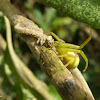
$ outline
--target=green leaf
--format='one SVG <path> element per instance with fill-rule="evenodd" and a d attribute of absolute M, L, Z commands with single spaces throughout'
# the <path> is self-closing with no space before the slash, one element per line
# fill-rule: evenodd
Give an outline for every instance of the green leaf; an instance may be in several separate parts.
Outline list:
<path fill-rule="evenodd" d="M 59 11 L 59 13 L 63 14 L 64 16 L 68 16 L 76 20 L 77 21 L 83 22 L 86 23 L 92 27 L 98 29 L 100 29 L 100 1 L 98 0 L 39 0 L 42 1 L 48 5 L 53 7 Z"/>
<path fill-rule="evenodd" d="M 45 92 L 47 96 L 48 94 L 49 98 L 50 98 L 50 94 L 49 96 L 47 89 L 48 91 L 48 88 L 46 84 L 36 78 L 29 68 L 26 66 L 16 54 L 13 48 L 13 46 L 11 36 L 11 31 L 10 24 L 9 20 L 5 17 L 5 19 L 7 31 L 6 33 L 8 34 L 6 34 L 7 40 L 7 45 L 8 45 L 6 50 L 6 54 L 4 55 L 6 55 L 5 59 L 6 57 L 6 62 L 9 66 L 10 69 L 15 76 L 19 83 L 23 84 L 23 86 L 31 91 L 34 95 L 34 96 L 40 100 L 50 100 L 50 99 L 46 99 L 45 94 Z"/>

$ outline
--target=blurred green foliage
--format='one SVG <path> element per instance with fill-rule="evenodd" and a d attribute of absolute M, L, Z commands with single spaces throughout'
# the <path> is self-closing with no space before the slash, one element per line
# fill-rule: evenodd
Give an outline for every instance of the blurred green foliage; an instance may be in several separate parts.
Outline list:
<path fill-rule="evenodd" d="M 32 20 L 40 27 L 45 31 L 51 31 L 58 35 L 59 37 L 67 42 L 79 45 L 84 41 L 86 40 L 86 39 L 89 35 L 89 30 L 88 26 L 82 23 L 79 23 L 75 21 L 68 17 L 64 17 L 62 16 L 54 9 L 38 3 L 33 0 L 22 0 L 24 1 L 16 0 L 11 1 L 25 14 L 28 18 Z M 84 74 L 83 72 L 83 75 L 88 83 L 90 88 L 91 89 L 96 100 L 100 100 L 100 60 L 99 62 L 100 56 L 100 40 L 99 42 L 100 36 L 100 30 L 94 30 L 93 37 L 93 38 L 89 44 L 85 47 L 84 46 L 83 50 L 88 58 L 89 62 L 89 64 L 88 68 Z M 3 100 L 36 100 L 34 96 L 30 91 L 26 89 L 20 84 L 19 84 L 17 80 L 12 73 L 7 65 L 4 63 L 5 61 L 4 57 L 6 53 L 4 52 L 0 52 L 0 95 L 4 96 L 1 98 L 0 99 Z M 40 68 L 33 54 L 31 57 L 31 52 L 22 39 L 23 38 L 18 38 L 18 34 L 13 34 L 13 41 L 15 50 L 18 55 L 26 65 L 28 65 L 31 70 L 37 77 L 39 79 L 43 81 L 48 85 L 50 94 L 54 99 L 55 100 L 62 100 L 61 98 L 54 87 L 50 84 L 46 76 L 42 70 Z M 6 41 L 5 30 L 6 32 L 5 24 L 3 18 L 1 13 L 0 22 L 0 32 Z M 78 67 L 81 71 L 84 69 L 85 65 L 85 63 L 82 57 L 80 55 L 80 64 Z M 15 33 L 15 32 L 12 27 L 12 32 Z"/>

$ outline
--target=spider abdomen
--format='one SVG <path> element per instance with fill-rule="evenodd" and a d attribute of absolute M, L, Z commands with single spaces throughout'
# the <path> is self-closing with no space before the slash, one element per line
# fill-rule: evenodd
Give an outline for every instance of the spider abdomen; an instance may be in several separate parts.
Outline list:
<path fill-rule="evenodd" d="M 65 58 L 64 56 L 62 61 L 65 66 L 69 69 L 73 69 L 77 67 L 78 67 L 80 60 L 78 54 L 74 52 L 67 52 L 67 54 Z"/>

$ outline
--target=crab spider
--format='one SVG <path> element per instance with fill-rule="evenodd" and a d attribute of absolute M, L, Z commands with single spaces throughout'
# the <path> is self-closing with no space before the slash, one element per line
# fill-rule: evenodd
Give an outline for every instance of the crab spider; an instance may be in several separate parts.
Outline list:
<path fill-rule="evenodd" d="M 58 56 L 62 61 L 66 68 L 67 67 L 69 69 L 73 69 L 77 67 L 79 65 L 79 61 L 80 61 L 79 57 L 77 53 L 80 53 L 81 55 L 84 59 L 86 63 L 85 69 L 82 71 L 85 72 L 88 66 L 88 60 L 86 56 L 82 50 L 81 49 L 91 40 L 92 36 L 92 30 L 90 27 L 90 35 L 87 40 L 83 42 L 80 46 L 68 43 L 64 43 L 66 42 L 61 39 L 56 35 L 52 32 L 46 32 L 44 33 L 49 33 L 58 41 L 55 41 L 55 44 L 56 50 L 58 54 L 57 53 Z"/>

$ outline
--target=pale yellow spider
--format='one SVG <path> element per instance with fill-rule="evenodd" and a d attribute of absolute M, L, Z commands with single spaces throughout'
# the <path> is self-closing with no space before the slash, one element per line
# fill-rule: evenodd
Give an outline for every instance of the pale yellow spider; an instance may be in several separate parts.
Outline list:
<path fill-rule="evenodd" d="M 80 53 L 81 55 L 84 59 L 86 63 L 85 69 L 82 71 L 85 72 L 88 66 L 88 60 L 86 56 L 82 50 L 79 49 L 81 49 L 91 40 L 92 34 L 92 30 L 90 27 L 90 35 L 88 39 L 80 45 L 80 46 L 68 43 L 64 43 L 66 42 L 61 39 L 56 35 L 52 32 L 47 32 L 45 33 L 49 33 L 58 41 L 55 41 L 55 44 L 56 50 L 58 54 L 58 56 L 62 61 L 66 68 L 67 67 L 69 69 L 73 69 L 77 67 L 79 65 L 79 61 L 80 61 L 79 57 L 77 53 Z"/>

